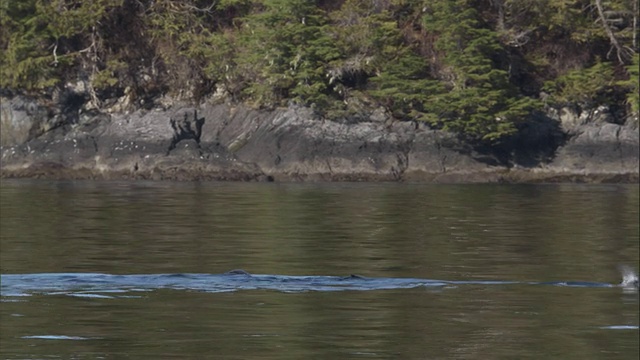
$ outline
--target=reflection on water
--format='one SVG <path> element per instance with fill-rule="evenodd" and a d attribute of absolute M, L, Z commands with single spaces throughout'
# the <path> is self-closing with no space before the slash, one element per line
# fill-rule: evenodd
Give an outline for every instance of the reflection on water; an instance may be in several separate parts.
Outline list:
<path fill-rule="evenodd" d="M 447 286 L 336 291 L 284 292 L 267 287 L 237 292 L 214 293 L 195 289 L 155 288 L 117 293 L 82 291 L 13 296 L 2 295 L 0 306 L 0 354 L 5 358 L 77 357 L 82 358 L 262 358 L 266 359 L 335 358 L 461 358 L 603 358 L 638 358 L 638 294 L 615 287 L 574 287 L 522 285 L 532 282 L 620 283 L 618 264 L 632 264 L 637 270 L 640 232 L 638 220 L 639 186 L 525 185 L 308 184 L 53 182 L 3 181 L 0 190 L 0 265 L 2 274 L 71 273 L 148 274 L 220 274 L 239 267 L 253 273 L 295 277 L 316 276 L 343 279 L 354 273 L 370 278 L 447 280 Z"/>

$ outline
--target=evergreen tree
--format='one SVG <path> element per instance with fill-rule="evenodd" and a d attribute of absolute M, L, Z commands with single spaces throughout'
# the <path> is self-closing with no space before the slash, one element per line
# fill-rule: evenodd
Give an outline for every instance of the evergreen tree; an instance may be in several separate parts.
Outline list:
<path fill-rule="evenodd" d="M 50 87 L 63 81 L 73 67 L 83 64 L 82 58 L 95 63 L 98 44 L 94 36 L 95 30 L 101 20 L 113 9 L 122 6 L 122 0 L 99 0 L 79 3 L 62 0 L 48 1 L 34 0 L 2 2 L 0 9 L 0 19 L 2 30 L 0 37 L 0 45 L 3 49 L 0 56 L 0 86 L 15 88 L 30 91 Z"/>
<path fill-rule="evenodd" d="M 627 89 L 627 96 L 626 94 L 627 102 L 631 110 L 631 113 L 637 117 L 640 115 L 640 57 L 638 53 L 635 53 L 629 66 L 627 66 L 627 70 L 629 78 L 618 83 L 620 85 Z"/>
<path fill-rule="evenodd" d="M 398 25 L 398 21 L 393 16 L 395 8 L 393 2 L 384 6 L 375 2 L 359 0 L 347 0 L 340 10 L 331 15 L 337 29 L 335 36 L 338 40 L 339 48 L 343 55 L 331 72 L 331 76 L 337 81 L 348 87 L 365 91 L 391 111 L 393 115 L 400 119 L 410 120 L 421 119 L 424 115 L 424 105 L 430 93 L 441 91 L 438 82 L 428 78 L 428 64 L 405 41 Z"/>
<path fill-rule="evenodd" d="M 0 1 L 0 87 L 26 92 L 52 93 L 52 89 L 79 79 L 88 80 L 93 97 L 114 98 L 126 93 L 151 98 L 168 92 L 196 100 L 222 89 L 235 100 L 253 101 L 256 105 L 274 107 L 293 101 L 315 108 L 322 116 L 341 116 L 361 112 L 363 106 L 385 105 L 397 119 L 426 121 L 434 127 L 450 130 L 476 142 L 496 143 L 518 131 L 519 123 L 539 104 L 521 93 L 535 96 L 543 89 L 550 94 L 551 105 L 590 107 L 627 99 L 630 113 L 638 113 L 638 0 L 322 0 L 170 0 L 99 0 L 83 2 L 68 0 Z"/>
<path fill-rule="evenodd" d="M 544 88 L 551 96 L 552 103 L 558 106 L 567 106 L 576 105 L 584 109 L 590 109 L 603 103 L 608 103 L 613 91 L 614 83 L 614 69 L 611 63 L 597 62 L 596 64 L 585 69 L 576 69 L 556 78 L 554 81 L 550 81 L 546 83 Z"/>
<path fill-rule="evenodd" d="M 531 99 L 520 96 L 509 82 L 507 71 L 498 67 L 494 59 L 504 54 L 496 33 L 481 23 L 478 12 L 469 0 L 438 0 L 430 1 L 423 19 L 424 26 L 427 31 L 437 34 L 436 49 L 440 51 L 444 70 L 439 76 L 445 83 L 449 91 L 441 95 L 432 97 L 428 100 L 433 110 L 426 119 L 433 125 L 457 132 L 468 138 L 481 141 L 494 142 L 517 131 L 517 123 L 527 116 L 534 103 Z"/>
<path fill-rule="evenodd" d="M 260 3 L 264 10 L 250 15 L 243 19 L 242 37 L 238 51 L 238 67 L 245 76 L 244 80 L 249 84 L 244 93 L 261 105 L 272 106 L 280 105 L 285 100 L 290 98 L 318 109 L 325 107 L 331 100 L 332 90 L 326 76 L 328 68 L 340 55 L 328 33 L 326 14 L 312 2 L 304 0 L 265 0 Z"/>

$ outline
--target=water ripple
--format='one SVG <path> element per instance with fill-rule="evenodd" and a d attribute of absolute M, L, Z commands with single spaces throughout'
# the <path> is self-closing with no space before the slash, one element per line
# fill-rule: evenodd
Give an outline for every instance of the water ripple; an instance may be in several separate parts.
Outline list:
<path fill-rule="evenodd" d="M 558 282 L 537 282 L 489 281 L 476 280 L 470 281 L 453 281 L 410 278 L 373 278 L 354 275 L 346 276 L 299 276 L 250 274 L 241 270 L 235 270 L 224 274 L 155 274 L 117 275 L 97 273 L 52 273 L 30 274 L 8 274 L 0 275 L 0 295 L 4 297 L 28 296 L 32 294 L 65 295 L 77 297 L 105 299 L 124 296 L 133 292 L 140 292 L 164 289 L 211 292 L 215 293 L 245 290 L 270 290 L 283 292 L 330 291 L 362 291 L 418 288 L 456 287 L 462 285 L 547 285 L 569 287 L 587 287 L 600 288 L 618 286 L 606 283 L 566 281 Z"/>

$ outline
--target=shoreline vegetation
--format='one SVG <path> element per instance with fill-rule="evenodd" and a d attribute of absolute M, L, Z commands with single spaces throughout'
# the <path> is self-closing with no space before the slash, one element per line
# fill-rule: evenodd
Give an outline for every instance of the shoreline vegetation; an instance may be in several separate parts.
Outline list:
<path fill-rule="evenodd" d="M 183 177 L 231 179 L 410 180 L 408 173 L 426 173 L 417 180 L 432 181 L 437 174 L 452 173 L 486 174 L 488 166 L 493 176 L 475 176 L 476 181 L 638 181 L 638 115 L 639 109 L 638 0 L 545 0 L 541 1 L 481 0 L 315 0 L 208 0 L 97 0 L 92 2 L 27 0 L 3 2 L 0 8 L 0 94 L 2 98 L 2 177 L 16 177 L 141 178 L 143 162 L 130 159 L 157 154 L 131 152 L 125 165 L 104 164 L 119 140 L 145 142 L 163 156 L 178 154 L 186 144 L 196 149 L 194 161 L 210 161 L 218 155 L 257 166 L 240 169 L 217 163 L 214 170 L 200 164 Z M 75 160 L 62 155 L 54 159 L 44 153 L 68 151 L 52 146 L 73 138 L 85 154 Z M 173 162 L 169 170 L 149 170 L 148 178 L 178 178 Z M 226 171 L 245 176 L 198 175 L 198 171 Z M 293 135 L 312 144 L 285 146 Z M 192 111 L 181 120 L 174 116 L 186 106 Z M 140 139 L 140 132 L 156 133 L 155 139 Z M 371 167 L 364 166 L 362 158 L 373 159 Z M 421 158 L 432 153 L 433 163 Z M 475 181 L 462 175 L 457 181 Z M 141 124 L 121 125 L 139 119 Z M 94 139 L 82 146 L 82 138 Z"/>

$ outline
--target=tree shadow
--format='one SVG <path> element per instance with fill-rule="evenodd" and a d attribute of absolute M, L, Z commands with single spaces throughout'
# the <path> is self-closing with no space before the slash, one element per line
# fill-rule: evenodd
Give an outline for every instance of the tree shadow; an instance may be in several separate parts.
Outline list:
<path fill-rule="evenodd" d="M 565 144 L 569 137 L 562 129 L 558 121 L 541 112 L 536 112 L 519 124 L 517 133 L 497 144 L 472 144 L 473 151 L 470 155 L 477 161 L 494 166 L 499 166 L 532 168 L 551 162 L 555 156 L 557 149 Z"/>

